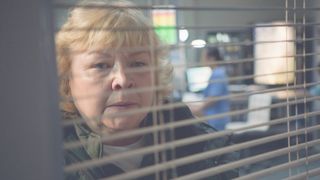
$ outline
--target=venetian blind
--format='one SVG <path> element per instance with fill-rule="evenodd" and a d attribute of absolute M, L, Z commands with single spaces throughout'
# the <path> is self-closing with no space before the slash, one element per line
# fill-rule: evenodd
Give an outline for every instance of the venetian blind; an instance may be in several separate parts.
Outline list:
<path fill-rule="evenodd" d="M 187 105 L 191 108 L 200 103 L 226 100 L 230 102 L 230 108 L 228 112 L 211 115 L 198 115 L 192 111 L 195 117 L 176 122 L 171 118 L 168 123 L 161 115 L 155 125 L 112 135 L 102 136 L 102 141 L 115 141 L 122 138 L 153 133 L 155 144 L 150 146 L 123 153 L 66 165 L 63 170 L 66 173 L 97 167 L 122 159 L 141 155 L 154 154 L 155 164 L 110 177 L 107 179 L 132 179 L 155 173 L 157 179 L 167 179 L 160 174 L 169 170 L 174 171 L 185 164 L 201 161 L 235 152 L 239 154 L 239 158 L 231 162 L 181 176 L 175 176 L 174 179 L 198 179 L 220 174 L 236 168 L 239 172 L 239 179 L 254 179 L 261 178 L 288 179 L 315 178 L 320 176 L 319 163 L 320 156 L 319 135 L 319 97 L 309 93 L 311 88 L 319 84 L 318 66 L 319 58 L 318 20 L 319 1 L 293 0 L 262 1 L 254 0 L 228 0 L 222 1 L 202 0 L 168 1 L 147 0 L 145 1 L 135 1 L 138 5 L 129 8 L 141 10 L 154 21 L 154 27 L 150 30 L 155 30 L 165 43 L 160 47 L 169 51 L 168 59 L 174 66 L 173 90 L 168 102 L 127 112 L 121 115 L 132 115 L 143 112 L 150 112 L 155 118 L 157 112 L 161 110 L 170 110 Z M 224 130 L 168 142 L 164 140 L 165 132 L 181 127 L 201 123 L 229 116 L 230 121 Z M 231 138 L 233 143 L 227 146 L 212 149 L 186 157 L 168 160 L 164 157 L 163 152 L 176 149 L 180 147 L 227 136 Z M 64 1 L 55 1 L 52 6 L 55 12 L 56 21 L 55 32 L 59 31 L 59 25 L 63 23 L 63 19 L 68 9 L 78 5 L 74 2 Z M 229 94 L 220 96 L 208 97 L 203 97 L 202 92 L 206 86 L 223 82 L 228 84 Z M 207 75 L 204 68 L 212 65 L 225 67 L 228 79 L 198 79 Z M 205 50 L 213 47 L 217 48 L 225 60 L 211 63 L 203 62 Z M 156 91 L 165 88 L 155 82 L 151 87 L 126 90 L 130 93 Z M 76 149 L 82 146 L 87 146 L 86 142 L 76 141 L 63 143 L 63 150 L 69 150 Z M 62 121 L 62 128 L 85 123 L 82 118 L 76 118 L 69 121 Z M 84 6 L 84 8 L 118 8 L 111 6 Z M 129 27 L 118 31 L 139 31 Z M 84 31 L 87 29 L 70 29 L 67 31 Z M 167 21 L 157 23 L 157 17 Z M 149 68 L 158 69 L 157 63 Z M 74 99 L 62 99 L 66 101 L 77 101 Z M 104 29 L 108 31 L 117 31 L 116 29 Z M 136 47 L 140 49 L 151 47 Z M 161 17 L 165 13 L 165 18 Z"/>

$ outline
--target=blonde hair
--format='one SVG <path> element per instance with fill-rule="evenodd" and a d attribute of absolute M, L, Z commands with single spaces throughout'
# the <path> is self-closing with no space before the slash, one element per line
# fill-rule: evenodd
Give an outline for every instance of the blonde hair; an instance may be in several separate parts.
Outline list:
<path fill-rule="evenodd" d="M 157 85 L 163 88 L 157 92 L 164 97 L 168 95 L 171 89 L 172 65 L 165 59 L 166 51 L 154 31 L 152 24 L 149 19 L 144 16 L 143 13 L 134 8 L 134 4 L 127 1 L 111 1 L 107 2 L 101 1 L 87 1 L 80 3 L 71 11 L 67 20 L 60 30 L 56 35 L 56 46 L 60 93 L 61 98 L 60 103 L 61 110 L 72 113 L 77 111 L 73 102 L 65 99 L 71 99 L 71 96 L 69 84 L 71 61 L 71 53 L 75 51 L 96 50 L 100 50 L 113 47 L 111 49 L 119 50 L 122 48 L 151 48 L 152 56 L 155 60 L 157 67 L 156 73 L 158 73 Z"/>

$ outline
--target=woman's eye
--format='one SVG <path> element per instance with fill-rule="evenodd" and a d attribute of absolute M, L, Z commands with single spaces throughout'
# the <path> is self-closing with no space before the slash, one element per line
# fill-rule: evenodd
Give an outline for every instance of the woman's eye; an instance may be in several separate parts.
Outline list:
<path fill-rule="evenodd" d="M 94 64 L 93 67 L 94 68 L 100 70 L 109 68 L 108 64 L 104 63 L 96 63 L 98 64 Z"/>
<path fill-rule="evenodd" d="M 147 66 L 147 63 L 138 61 L 135 62 L 131 65 L 134 67 L 142 67 Z"/>

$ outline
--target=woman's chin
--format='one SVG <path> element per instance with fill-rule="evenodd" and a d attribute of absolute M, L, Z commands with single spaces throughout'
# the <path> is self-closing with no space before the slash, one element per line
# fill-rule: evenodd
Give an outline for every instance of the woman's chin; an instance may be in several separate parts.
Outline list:
<path fill-rule="evenodd" d="M 107 121 L 102 121 L 102 123 L 104 127 L 104 129 L 110 133 L 125 131 L 135 129 L 139 127 L 139 124 L 135 125 L 134 125 L 130 123 L 131 121 L 127 119 L 115 119 L 117 120 L 113 120 L 113 122 Z"/>
<path fill-rule="evenodd" d="M 147 114 L 136 114 L 134 115 L 128 115 L 124 116 L 112 117 L 105 115 L 106 118 L 101 119 L 101 125 L 103 125 L 104 129 L 112 133 L 113 132 L 125 131 L 132 130 L 138 128 L 146 115 Z M 105 114 L 107 114 L 106 112 Z"/>

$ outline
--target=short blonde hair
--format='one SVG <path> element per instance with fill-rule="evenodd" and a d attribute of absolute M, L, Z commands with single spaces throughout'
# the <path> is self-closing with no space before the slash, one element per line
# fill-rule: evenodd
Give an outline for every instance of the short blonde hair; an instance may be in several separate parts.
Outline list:
<path fill-rule="evenodd" d="M 72 113 L 77 111 L 71 97 L 69 82 L 71 62 L 71 53 L 75 51 L 98 50 L 109 48 L 115 49 L 136 47 L 145 48 L 151 48 L 152 56 L 155 60 L 157 67 L 156 73 L 158 73 L 157 85 L 161 87 L 158 93 L 163 97 L 167 96 L 170 92 L 171 88 L 172 70 L 173 70 L 172 66 L 165 58 L 167 53 L 154 31 L 152 24 L 148 18 L 143 15 L 143 13 L 134 8 L 134 4 L 127 1 L 111 1 L 107 2 L 101 1 L 87 1 L 81 3 L 71 10 L 68 19 L 61 29 L 56 35 L 56 46 L 60 93 L 61 98 L 60 102 L 60 106 L 63 111 Z"/>

